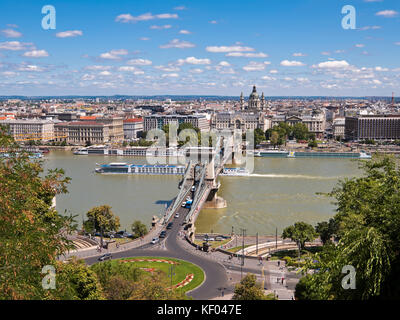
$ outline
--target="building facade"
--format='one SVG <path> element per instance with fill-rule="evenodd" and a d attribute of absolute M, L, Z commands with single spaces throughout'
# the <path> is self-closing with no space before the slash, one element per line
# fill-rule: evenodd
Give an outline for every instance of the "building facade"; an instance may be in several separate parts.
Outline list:
<path fill-rule="evenodd" d="M 356 141 L 367 140 L 371 139 L 376 140 L 395 140 L 400 139 L 400 114 L 396 115 L 363 115 L 352 117 L 346 117 L 345 122 L 345 137 L 347 140 Z"/>
<path fill-rule="evenodd" d="M 267 129 L 267 118 L 265 118 L 265 112 L 266 104 L 264 94 L 263 92 L 261 98 L 260 98 L 257 92 L 256 86 L 253 86 L 253 89 L 249 97 L 247 105 L 245 103 L 243 93 L 241 93 L 240 100 L 240 111 L 237 111 L 214 113 L 211 118 L 211 128 L 218 130 L 231 129 L 229 130 L 237 129 L 242 130 L 243 133 L 248 130 L 254 130 L 258 128 L 264 131 Z"/>
<path fill-rule="evenodd" d="M 208 120 L 205 115 L 150 115 L 144 117 L 144 131 L 148 131 L 154 129 L 158 129 L 162 130 L 163 126 L 168 125 L 174 123 L 178 126 L 183 123 L 189 123 L 193 125 L 193 127 L 200 129 L 202 131 L 209 131 L 210 127 L 210 124 Z"/>
<path fill-rule="evenodd" d="M 143 133 L 143 118 L 133 118 L 131 119 L 127 119 L 123 121 L 123 125 L 124 137 L 125 140 L 132 140 L 140 138 L 142 133 Z"/>
<path fill-rule="evenodd" d="M 55 125 L 55 129 L 56 135 L 62 138 L 57 139 L 57 141 L 65 141 L 70 144 L 76 145 L 95 144 L 102 144 L 111 142 L 110 133 L 110 128 L 108 124 L 101 123 L 94 121 L 80 121 L 76 122 L 69 122 L 59 123 Z"/>
<path fill-rule="evenodd" d="M 8 127 L 8 133 L 17 141 L 26 141 L 30 140 L 47 141 L 54 139 L 54 122 L 47 120 L 38 120 L 34 119 L 24 120 L 18 120 L 6 119 L 4 120 L 0 120 L 0 125 L 4 125 Z"/>

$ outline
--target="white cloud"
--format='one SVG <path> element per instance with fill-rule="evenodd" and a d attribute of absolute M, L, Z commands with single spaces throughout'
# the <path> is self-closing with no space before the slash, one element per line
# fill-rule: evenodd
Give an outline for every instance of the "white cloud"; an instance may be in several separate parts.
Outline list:
<path fill-rule="evenodd" d="M 164 78 L 168 77 L 175 78 L 179 77 L 179 74 L 175 73 L 170 73 L 166 74 L 164 74 L 163 73 L 162 78 Z"/>
<path fill-rule="evenodd" d="M 161 70 L 165 72 L 176 72 L 180 71 L 180 68 L 175 66 L 170 65 L 166 66 L 158 65 L 160 66 L 157 66 L 153 67 L 159 70 Z"/>
<path fill-rule="evenodd" d="M 82 36 L 83 34 L 83 32 L 79 30 L 71 30 L 73 31 L 68 31 L 60 32 L 56 34 L 56 37 L 61 38 L 66 38 L 71 37 Z"/>
<path fill-rule="evenodd" d="M 305 64 L 301 62 L 297 61 L 294 61 L 285 60 L 281 61 L 280 65 L 282 66 L 291 67 L 304 66 Z"/>
<path fill-rule="evenodd" d="M 180 30 L 179 33 L 181 34 L 185 34 L 186 35 L 191 34 L 191 32 L 187 30 Z"/>
<path fill-rule="evenodd" d="M 237 57 L 254 58 L 266 58 L 269 56 L 266 54 L 261 52 L 257 53 L 251 53 L 235 52 L 231 52 L 226 54 L 227 57 Z"/>
<path fill-rule="evenodd" d="M 400 42 L 396 42 L 393 44 L 400 46 Z"/>
<path fill-rule="evenodd" d="M 326 51 L 322 52 L 321 51 L 321 55 L 323 55 L 327 56 L 331 54 L 330 52 Z"/>
<path fill-rule="evenodd" d="M 224 67 L 230 67 L 231 66 L 229 62 L 225 61 L 221 61 L 218 65 Z"/>
<path fill-rule="evenodd" d="M 275 70 L 270 70 L 269 74 L 270 73 L 273 74 L 277 74 L 278 72 L 278 70 L 273 69 Z"/>
<path fill-rule="evenodd" d="M 366 26 L 359 28 L 360 31 L 373 30 L 377 30 L 383 28 L 380 26 L 375 25 L 371 26 Z"/>
<path fill-rule="evenodd" d="M 17 69 L 20 71 L 37 72 L 42 72 L 43 70 L 43 68 L 39 67 L 40 66 L 34 65 L 23 64 Z"/>
<path fill-rule="evenodd" d="M 121 59 L 120 55 L 127 55 L 128 53 L 128 51 L 124 49 L 119 49 L 117 50 L 111 50 L 110 52 L 102 53 L 99 58 L 111 60 L 116 60 Z"/>
<path fill-rule="evenodd" d="M 133 59 L 126 62 L 126 63 L 130 65 L 134 65 L 147 66 L 152 64 L 152 61 L 145 59 Z"/>
<path fill-rule="evenodd" d="M 210 59 L 198 59 L 194 57 L 188 57 L 185 59 L 180 59 L 177 61 L 178 65 L 188 64 L 199 65 L 207 65 L 211 64 L 211 63 Z"/>
<path fill-rule="evenodd" d="M 366 46 L 363 44 L 356 44 L 355 47 L 360 48 L 362 48 Z"/>
<path fill-rule="evenodd" d="M 23 54 L 23 56 L 27 57 L 36 58 L 44 57 L 48 57 L 49 55 L 46 50 L 31 50 L 33 51 L 28 51 Z"/>
<path fill-rule="evenodd" d="M 94 65 L 93 65 L 91 66 L 86 66 L 85 69 L 88 70 L 96 70 L 94 71 L 101 70 L 107 70 L 111 69 L 111 66 Z"/>
<path fill-rule="evenodd" d="M 26 50 L 27 48 L 32 46 L 32 43 L 24 43 L 17 41 L 8 41 L 4 42 L 1 42 L 0 45 L 0 50 L 8 50 L 15 51 Z"/>
<path fill-rule="evenodd" d="M 147 37 L 142 37 L 138 39 L 142 41 L 147 41 L 151 39 Z"/>
<path fill-rule="evenodd" d="M 208 46 L 207 48 L 206 46 L 206 51 L 214 53 L 219 53 L 238 52 L 244 52 L 255 51 L 255 49 L 250 47 L 238 46 Z"/>
<path fill-rule="evenodd" d="M 154 25 L 150 27 L 150 29 L 157 30 L 169 29 L 173 27 L 170 25 L 165 25 L 157 26 L 159 25 Z"/>
<path fill-rule="evenodd" d="M 138 70 L 136 67 L 132 66 L 122 66 L 118 68 L 119 71 L 128 72 L 134 72 Z"/>
<path fill-rule="evenodd" d="M 178 6 L 173 9 L 175 10 L 186 10 L 186 7 L 184 6 Z"/>
<path fill-rule="evenodd" d="M 265 69 L 266 65 L 270 64 L 270 62 L 258 63 L 260 62 L 251 61 L 249 64 L 243 67 L 243 70 L 252 72 L 253 71 L 261 71 Z"/>
<path fill-rule="evenodd" d="M 336 61 L 328 61 L 319 63 L 317 66 L 313 66 L 313 67 L 317 67 L 323 69 L 338 69 L 347 68 L 350 66 L 348 62 L 344 60 L 339 61 L 335 60 Z"/>
<path fill-rule="evenodd" d="M 398 12 L 393 10 L 382 10 L 384 11 L 380 11 L 376 13 L 376 16 L 380 16 L 388 18 L 394 17 L 398 15 Z"/>
<path fill-rule="evenodd" d="M 192 48 L 196 45 L 187 41 L 182 41 L 178 39 L 173 39 L 168 43 L 164 45 L 162 45 L 159 47 L 163 49 L 174 48 L 184 49 L 187 48 Z"/>
<path fill-rule="evenodd" d="M 219 23 L 215 20 L 213 20 L 208 22 L 211 24 L 215 24 Z"/>
<path fill-rule="evenodd" d="M 1 30 L 1 32 L 5 37 L 10 38 L 18 38 L 22 36 L 22 33 L 18 31 L 11 29 L 3 29 L 5 30 Z"/>
<path fill-rule="evenodd" d="M 116 17 L 115 21 L 125 23 L 129 23 L 141 21 L 146 21 L 160 19 L 175 19 L 179 18 L 177 14 L 173 14 L 167 13 L 154 15 L 150 13 L 146 13 L 138 16 L 133 16 L 130 14 L 122 14 Z"/>
<path fill-rule="evenodd" d="M 108 76 L 112 75 L 112 73 L 108 71 L 103 71 L 99 73 L 99 75 L 104 76 Z"/>
<path fill-rule="evenodd" d="M 371 83 L 378 85 L 382 84 L 383 83 L 379 80 L 375 79 L 371 81 L 373 82 Z"/>
<path fill-rule="evenodd" d="M 293 56 L 296 57 L 303 57 L 308 56 L 306 54 L 298 52 L 299 53 L 293 53 Z"/>
<path fill-rule="evenodd" d="M 375 66 L 375 71 L 382 72 L 386 72 L 390 70 L 387 68 L 383 68 L 379 66 L 377 66 L 376 68 Z"/>
<path fill-rule="evenodd" d="M 202 73 L 203 73 L 204 70 L 199 68 L 193 68 L 195 69 L 190 69 L 189 72 L 197 74 Z"/>

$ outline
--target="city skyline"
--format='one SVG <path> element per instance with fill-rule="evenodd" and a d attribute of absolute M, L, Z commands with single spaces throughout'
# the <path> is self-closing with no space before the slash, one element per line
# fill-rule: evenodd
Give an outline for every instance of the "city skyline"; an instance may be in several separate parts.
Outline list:
<path fill-rule="evenodd" d="M 254 84 L 267 96 L 390 96 L 400 85 L 400 64 L 397 58 L 400 52 L 399 21 L 399 2 L 391 0 L 361 0 L 350 3 L 339 1 L 320 2 L 314 0 L 285 2 L 253 0 L 243 4 L 220 1 L 216 3 L 208 1 L 197 2 L 179 1 L 165 3 L 158 1 L 118 1 L 111 3 L 104 1 L 69 2 L 55 1 L 51 3 L 40 1 L 17 3 L 6 1 L 2 2 L 0 33 L 0 95 L 51 96 L 76 95 L 102 96 L 115 95 L 201 95 L 238 96 L 242 90 L 246 96 Z M 355 30 L 342 29 L 342 7 L 348 4 L 355 6 L 357 21 Z M 44 16 L 41 12 L 43 5 L 53 5 L 56 10 L 56 30 L 44 30 L 41 25 Z"/>

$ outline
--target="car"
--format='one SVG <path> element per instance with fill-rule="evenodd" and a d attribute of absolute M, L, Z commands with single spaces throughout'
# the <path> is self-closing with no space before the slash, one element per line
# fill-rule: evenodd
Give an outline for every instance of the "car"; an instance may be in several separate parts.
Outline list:
<path fill-rule="evenodd" d="M 184 207 L 186 206 L 186 202 L 183 202 L 181 206 Z"/>
<path fill-rule="evenodd" d="M 196 191 L 196 187 L 194 186 L 192 186 L 191 191 L 194 192 Z"/>
<path fill-rule="evenodd" d="M 162 231 L 159 236 L 159 238 L 165 238 L 166 236 L 166 231 Z"/>
<path fill-rule="evenodd" d="M 110 237 L 117 238 L 125 238 L 125 236 L 121 234 L 117 234 L 119 233 L 116 234 Z"/>
<path fill-rule="evenodd" d="M 175 214 L 175 218 L 179 218 L 179 213 L 178 212 Z"/>
<path fill-rule="evenodd" d="M 108 260 L 112 259 L 112 257 L 111 253 L 107 253 L 105 254 L 98 258 L 100 259 L 97 260 L 102 261 Z"/>
<path fill-rule="evenodd" d="M 171 222 L 167 225 L 167 229 L 172 229 L 173 223 Z"/>
<path fill-rule="evenodd" d="M 222 241 L 225 239 L 223 238 L 224 237 L 218 236 L 214 239 L 217 241 Z"/>
<path fill-rule="evenodd" d="M 186 199 L 186 201 L 188 201 L 193 200 L 188 196 Z"/>
<path fill-rule="evenodd" d="M 156 244 L 159 243 L 160 239 L 159 241 L 159 238 L 153 238 L 151 242 L 152 244 Z"/>

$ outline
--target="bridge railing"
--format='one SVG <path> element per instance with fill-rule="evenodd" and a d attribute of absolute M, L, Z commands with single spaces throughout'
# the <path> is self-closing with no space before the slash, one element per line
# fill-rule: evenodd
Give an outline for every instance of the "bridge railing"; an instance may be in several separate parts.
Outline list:
<path fill-rule="evenodd" d="M 189 162 L 186 169 L 182 184 L 181 183 L 181 188 L 178 194 L 173 203 L 167 210 L 164 220 L 164 225 L 171 218 L 174 213 L 178 208 L 178 207 L 191 189 L 185 189 L 185 187 L 187 180 L 190 175 L 192 166 L 192 161 L 189 161 Z"/>
<path fill-rule="evenodd" d="M 195 194 L 191 208 L 187 216 L 186 217 L 185 222 L 188 223 L 191 219 L 191 218 L 204 194 L 204 192 L 207 186 L 206 187 L 205 179 L 207 168 L 207 161 L 206 161 L 201 172 L 200 177 L 200 181 L 198 185 L 198 187 Z"/>

